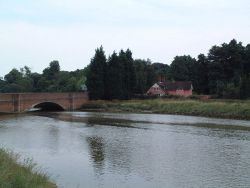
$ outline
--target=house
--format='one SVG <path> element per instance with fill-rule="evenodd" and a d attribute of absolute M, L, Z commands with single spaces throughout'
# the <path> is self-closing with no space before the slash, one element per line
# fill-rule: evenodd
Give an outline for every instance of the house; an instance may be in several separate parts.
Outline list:
<path fill-rule="evenodd" d="M 192 95 L 193 85 L 192 87 L 192 82 L 188 81 L 182 81 L 172 82 L 169 81 L 165 82 L 158 82 L 153 85 L 147 92 L 146 94 L 149 95 L 155 95 L 159 96 L 170 95 L 177 95 L 187 97 Z"/>
<path fill-rule="evenodd" d="M 87 87 L 86 84 L 82 84 L 80 87 L 80 90 L 83 91 L 87 91 Z"/>

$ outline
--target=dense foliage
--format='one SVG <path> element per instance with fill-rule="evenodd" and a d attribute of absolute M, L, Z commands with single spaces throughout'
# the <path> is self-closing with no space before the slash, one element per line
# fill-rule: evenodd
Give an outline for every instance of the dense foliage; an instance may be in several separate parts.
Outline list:
<path fill-rule="evenodd" d="M 168 80 L 171 81 L 192 81 L 195 93 L 200 94 L 206 94 L 213 95 L 220 98 L 234 98 L 243 99 L 250 98 L 250 44 L 245 46 L 240 42 L 233 40 L 228 43 L 224 43 L 219 46 L 213 46 L 207 55 L 201 54 L 196 58 L 191 57 L 190 55 L 176 56 L 170 65 L 159 63 L 153 63 L 149 60 L 133 59 L 132 53 L 128 48 L 126 51 L 122 50 L 118 53 L 114 52 L 107 57 L 104 51 L 103 47 L 96 49 L 95 54 L 90 63 L 85 69 L 69 72 L 60 70 L 60 66 L 58 61 L 52 61 L 48 67 L 44 69 L 42 74 L 35 73 L 31 72 L 30 68 L 26 66 L 19 70 L 15 69 L 12 70 L 0 80 L 0 92 L 53 92 L 76 91 L 82 90 L 86 79 L 86 83 L 91 99 L 130 99 L 131 97 L 144 94 L 155 82 Z"/>
<path fill-rule="evenodd" d="M 96 49 L 96 52 L 88 68 L 89 71 L 87 75 L 87 86 L 91 99 L 130 99 L 133 95 L 138 94 L 144 94 L 147 90 L 153 83 L 157 81 L 157 75 L 161 75 L 167 73 L 168 66 L 160 63 L 151 64 L 150 60 L 134 60 L 132 56 L 132 52 L 128 49 L 125 51 L 121 50 L 118 54 L 115 52 L 109 57 L 107 59 L 104 51 L 102 47 Z"/>
<path fill-rule="evenodd" d="M 48 67 L 44 69 L 42 74 L 32 73 L 29 67 L 25 66 L 19 70 L 13 68 L 9 73 L 5 75 L 3 80 L 0 80 L 0 92 L 8 93 L 23 92 L 59 92 L 74 91 L 78 91 L 82 90 L 86 79 L 84 75 L 86 74 L 87 69 L 81 70 L 77 70 L 72 72 L 64 71 L 60 71 L 60 66 L 58 61 L 52 61 Z"/>
<path fill-rule="evenodd" d="M 222 44 L 221 46 L 213 46 L 207 55 L 201 54 L 196 59 L 188 55 L 180 56 L 176 56 L 170 66 L 160 63 L 151 63 L 150 60 L 143 60 L 139 59 L 133 60 L 132 53 L 129 49 L 126 51 L 121 50 L 118 54 L 114 52 L 109 58 L 106 58 L 103 48 L 98 48 L 95 55 L 91 61 L 87 78 L 87 85 L 92 99 L 129 99 L 132 95 L 139 94 L 144 94 L 154 82 L 161 80 L 180 81 L 192 81 L 194 90 L 197 94 L 206 94 L 213 95 L 220 98 L 239 98 L 244 99 L 250 97 L 250 44 L 244 47 L 240 41 L 239 43 L 235 40 L 230 41 L 232 42 Z"/>

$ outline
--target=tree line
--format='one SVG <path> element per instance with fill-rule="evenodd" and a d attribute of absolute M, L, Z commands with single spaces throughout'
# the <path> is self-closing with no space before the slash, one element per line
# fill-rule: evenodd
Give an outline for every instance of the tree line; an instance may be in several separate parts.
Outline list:
<path fill-rule="evenodd" d="M 129 99 L 136 95 L 140 95 L 144 94 L 153 83 L 157 81 L 157 77 L 160 75 L 165 75 L 169 67 L 168 65 L 160 63 L 154 63 L 152 64 L 150 60 L 133 59 L 131 50 L 127 49 L 126 51 L 122 50 L 118 53 L 114 52 L 107 58 L 102 47 L 96 49 L 95 54 L 91 61 L 90 65 L 88 66 L 87 79 L 86 83 L 89 93 L 91 99 Z"/>
<path fill-rule="evenodd" d="M 195 94 L 201 94 L 212 95 L 219 98 L 230 98 L 243 99 L 250 98 L 250 44 L 245 46 L 234 39 L 228 43 L 212 46 L 207 55 L 201 54 L 196 58 L 189 56 L 191 55 L 176 56 L 170 65 L 161 63 L 153 63 L 148 59 L 133 59 L 133 55 L 130 49 L 113 52 L 108 58 L 104 51 L 103 47 L 97 48 L 93 57 L 89 65 L 83 69 L 70 72 L 61 70 L 58 61 L 52 61 L 47 68 L 45 68 L 41 74 L 32 72 L 29 67 L 25 66 L 19 70 L 14 68 L 0 80 L 0 92 L 57 92 L 80 91 L 84 89 L 86 83 L 89 93 L 91 99 L 129 99 L 136 96 L 144 95 L 149 88 L 156 82 L 160 80 L 177 81 L 192 81 Z"/>
<path fill-rule="evenodd" d="M 228 43 L 224 43 L 219 46 L 212 46 L 207 55 L 201 54 L 196 58 L 191 57 L 190 55 L 176 56 L 170 65 L 159 63 L 153 63 L 149 60 L 133 59 L 132 53 L 129 49 L 125 51 L 121 50 L 118 54 L 114 52 L 107 58 L 103 49 L 103 47 L 97 48 L 89 66 L 87 68 L 87 86 L 91 99 L 129 99 L 136 95 L 142 95 L 156 82 L 162 77 L 169 81 L 192 81 L 195 94 L 204 94 L 212 95 L 219 98 L 228 98 L 245 99 L 250 97 L 250 44 L 243 46 L 243 44 L 233 39 Z"/>
<path fill-rule="evenodd" d="M 60 68 L 59 62 L 55 60 L 50 63 L 48 67 L 43 70 L 42 74 L 31 72 L 31 69 L 29 67 L 25 66 L 19 70 L 15 68 L 11 70 L 8 74 L 5 75 L 3 79 L 0 79 L 0 92 L 5 93 L 29 92 L 60 92 L 79 91 L 83 89 L 84 84 L 86 80 L 85 74 L 86 70 L 83 69 L 70 72 L 66 71 L 61 71 Z"/>
<path fill-rule="evenodd" d="M 250 97 L 250 44 L 243 46 L 243 44 L 233 39 L 228 43 L 224 43 L 219 46 L 213 46 L 209 51 L 208 55 L 200 54 L 197 59 L 193 58 L 190 56 L 176 56 L 170 67 L 169 75 L 171 79 L 176 80 L 189 80 L 193 82 L 194 91 L 198 94 L 207 94 L 214 95 L 219 98 L 226 98 L 245 99 Z"/>

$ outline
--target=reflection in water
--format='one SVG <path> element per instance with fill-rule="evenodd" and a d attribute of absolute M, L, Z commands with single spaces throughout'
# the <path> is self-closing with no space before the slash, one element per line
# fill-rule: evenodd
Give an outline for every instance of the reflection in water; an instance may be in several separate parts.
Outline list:
<path fill-rule="evenodd" d="M 51 126 L 48 131 L 48 139 L 50 151 L 53 151 L 51 152 L 56 153 L 58 151 L 59 145 L 59 137 L 60 132 L 58 128 L 59 127 Z"/>
<path fill-rule="evenodd" d="M 130 114 L 92 113 L 74 112 L 76 113 L 54 113 L 37 116 L 30 115 L 0 120 L 0 145 L 11 149 L 25 157 L 31 157 L 51 175 L 60 187 L 70 188 L 77 187 L 120 187 L 141 187 L 146 188 L 157 187 L 161 188 L 170 187 L 220 187 L 224 188 L 243 187 L 250 187 L 250 138 L 250 121 L 237 121 L 181 116 Z"/>
<path fill-rule="evenodd" d="M 90 116 L 84 117 L 74 116 L 73 117 L 71 113 L 59 113 L 53 112 L 55 113 L 48 113 L 36 112 L 31 114 L 45 117 L 49 117 L 64 121 L 73 122 L 78 122 L 85 123 L 89 126 L 100 125 L 114 126 L 118 127 L 137 128 L 142 128 L 143 130 L 143 127 L 135 127 L 130 124 L 134 123 L 134 121 L 133 120 L 125 119 L 120 119 L 110 118 L 103 116 L 101 115 L 103 114 L 98 114 L 98 116 Z M 139 121 L 142 123 L 147 123 L 149 122 Z"/>
<path fill-rule="evenodd" d="M 87 141 L 89 145 L 90 153 L 91 157 L 95 167 L 99 169 L 103 169 L 102 168 L 104 165 L 105 154 L 103 140 L 101 137 L 87 137 Z"/>

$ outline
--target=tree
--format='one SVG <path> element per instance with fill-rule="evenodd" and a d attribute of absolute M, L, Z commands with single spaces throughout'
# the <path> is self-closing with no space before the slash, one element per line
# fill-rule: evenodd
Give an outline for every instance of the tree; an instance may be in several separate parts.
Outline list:
<path fill-rule="evenodd" d="M 37 83 L 37 87 L 36 91 L 41 92 L 47 92 L 49 87 L 50 87 L 51 84 L 50 81 L 46 79 L 46 78 L 42 76 Z"/>
<path fill-rule="evenodd" d="M 250 98 L 250 72 L 248 76 L 246 75 L 243 76 L 240 83 L 239 91 L 240 95 L 239 93 L 241 99 L 245 99 Z"/>
<path fill-rule="evenodd" d="M 122 49 L 119 53 L 119 63 L 121 64 L 122 68 L 122 73 L 121 71 L 122 76 L 123 94 L 122 99 L 130 99 L 132 96 L 135 84 L 135 74 L 133 62 L 132 53 L 128 48 L 125 53 Z"/>
<path fill-rule="evenodd" d="M 165 81 L 169 78 L 166 77 L 168 77 L 167 75 L 169 72 L 170 67 L 166 64 L 160 63 L 154 63 L 151 65 L 154 71 L 155 75 L 155 82 L 158 81 Z"/>
<path fill-rule="evenodd" d="M 197 65 L 197 79 L 196 81 L 197 85 L 195 87 L 197 92 L 203 94 L 207 94 L 209 93 L 209 89 L 208 85 L 209 81 L 208 74 L 208 61 L 207 57 L 203 54 L 201 54 L 198 56 Z"/>
<path fill-rule="evenodd" d="M 33 91 L 33 80 L 27 77 L 24 77 L 20 79 L 15 82 L 20 88 L 20 90 L 16 92 L 29 92 Z"/>
<path fill-rule="evenodd" d="M 102 46 L 101 47 L 96 49 L 94 57 L 91 60 L 91 62 L 89 66 L 89 71 L 87 77 L 87 82 L 86 82 L 89 93 L 91 99 L 105 99 L 105 95 L 106 79 L 106 74 L 107 66 L 105 53 Z"/>
<path fill-rule="evenodd" d="M 245 99 L 250 98 L 250 44 L 248 44 L 245 49 L 244 59 L 243 66 L 243 71 L 242 76 L 240 82 L 240 98 Z"/>
<path fill-rule="evenodd" d="M 150 60 L 149 59 L 145 62 L 146 64 L 146 86 L 147 90 L 146 88 L 147 91 L 157 80 L 157 74 L 156 74 L 154 69 Z"/>
<path fill-rule="evenodd" d="M 248 76 L 250 73 L 250 44 L 248 44 L 245 48 L 244 58 L 242 59 L 244 59 L 243 66 L 243 75 Z"/>
<path fill-rule="evenodd" d="M 192 69 L 193 65 L 196 61 L 195 59 L 190 56 L 185 56 L 185 55 L 183 56 L 176 56 L 170 66 L 170 72 L 172 79 L 176 80 L 177 81 L 190 81 L 192 76 Z"/>
<path fill-rule="evenodd" d="M 139 94 L 144 94 L 148 88 L 147 87 L 147 62 L 144 60 L 143 60 L 138 59 L 134 61 L 134 65 L 136 74 L 136 81 L 135 86 L 134 93 Z"/>
<path fill-rule="evenodd" d="M 22 90 L 21 86 L 19 86 L 19 85 L 15 83 L 10 83 L 12 84 L 6 84 L 3 89 L 3 92 L 8 93 L 15 93 L 23 91 Z"/>
<path fill-rule="evenodd" d="M 218 90 L 217 91 L 219 91 L 227 88 L 228 84 L 229 84 L 231 89 L 233 85 L 234 87 L 239 86 L 243 71 L 244 61 L 243 59 L 245 51 L 244 47 L 243 47 L 241 42 L 239 43 L 234 39 L 228 44 L 224 43 L 220 46 L 213 46 L 210 50 L 208 55 L 209 65 L 209 87 L 210 93 L 213 93 L 219 95 L 217 96 L 221 96 L 221 92 L 217 92 L 216 92 L 215 88 L 220 88 L 222 89 Z M 220 87 L 224 86 L 225 88 Z"/>
<path fill-rule="evenodd" d="M 221 71 L 222 77 L 223 80 L 220 81 L 227 81 L 232 82 L 239 83 L 241 74 L 243 69 L 243 62 L 244 48 L 241 43 L 237 43 L 237 42 L 234 38 L 229 44 L 223 43 L 222 46 L 213 46 L 210 50 L 208 56 L 210 63 L 219 64 L 224 68 Z"/>
<path fill-rule="evenodd" d="M 60 71 L 60 66 L 58 61 L 56 60 L 55 60 L 51 62 L 49 66 L 50 67 L 48 67 L 43 70 L 43 76 L 47 78 L 46 79 L 50 80 L 54 80 L 58 78 L 57 77 Z"/>
<path fill-rule="evenodd" d="M 5 87 L 6 83 L 4 80 L 0 79 L 0 92 L 4 92 L 4 89 L 3 88 Z"/>
<path fill-rule="evenodd" d="M 11 84 L 21 79 L 22 77 L 22 73 L 18 71 L 18 70 L 14 68 L 15 69 L 12 69 L 7 75 L 6 74 L 4 78 L 7 83 Z"/>
<path fill-rule="evenodd" d="M 108 99 L 122 99 L 123 97 L 123 65 L 119 62 L 119 58 L 116 52 L 112 52 L 114 53 L 109 57 L 108 62 L 107 74 L 107 78 L 106 97 Z"/>
<path fill-rule="evenodd" d="M 128 88 L 128 96 L 125 97 L 128 99 L 130 99 L 132 97 L 135 86 L 136 80 L 136 76 L 134 64 L 134 60 L 132 56 L 132 51 L 129 49 L 127 49 L 125 53 L 127 58 L 126 64 L 125 68 L 127 68 L 127 74 L 128 86 L 127 90 Z"/>
<path fill-rule="evenodd" d="M 77 85 L 77 79 L 75 77 L 71 77 L 66 83 L 65 91 L 77 91 L 78 90 Z"/>
<path fill-rule="evenodd" d="M 42 76 L 40 75 L 42 74 L 35 73 L 31 73 L 29 77 L 32 79 L 33 83 L 33 90 L 31 91 L 36 92 L 42 91 L 41 87 L 40 89 L 38 83 Z"/>
<path fill-rule="evenodd" d="M 24 67 L 20 69 L 20 73 L 21 72 L 23 77 L 30 77 L 31 75 L 31 71 L 30 67 L 26 66 L 24 66 Z"/>
<path fill-rule="evenodd" d="M 29 68 L 25 66 L 25 70 L 23 67 L 20 72 L 16 69 L 12 69 L 5 77 L 6 84 L 2 90 L 4 92 L 25 92 L 32 91 L 33 89 L 33 81 L 32 79 L 28 77 L 29 72 L 30 74 L 30 70 Z M 26 70 L 27 72 L 23 71 Z"/>

